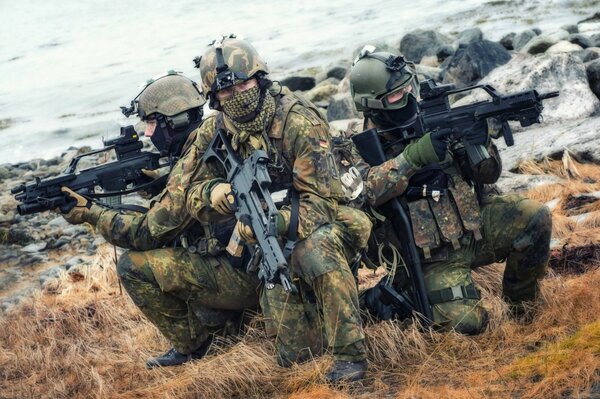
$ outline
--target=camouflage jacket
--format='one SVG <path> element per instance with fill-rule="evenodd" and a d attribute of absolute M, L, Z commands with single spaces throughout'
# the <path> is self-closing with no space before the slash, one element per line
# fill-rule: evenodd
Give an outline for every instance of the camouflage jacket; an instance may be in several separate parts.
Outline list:
<path fill-rule="evenodd" d="M 195 222 L 185 208 L 185 191 L 189 184 L 192 177 L 191 173 L 198 162 L 199 154 L 197 145 L 192 145 L 197 137 L 198 129 L 190 135 L 184 147 L 182 155 L 171 171 L 166 184 L 166 188 L 162 191 L 146 213 L 122 213 L 118 211 L 94 205 L 90 210 L 94 213 L 91 218 L 98 232 L 109 242 L 120 247 L 137 250 L 148 250 L 162 247 L 176 238 Z"/>
<path fill-rule="evenodd" d="M 331 138 L 328 125 L 313 106 L 305 100 L 293 94 L 284 88 L 281 95 L 276 96 L 277 105 L 274 118 L 267 133 L 268 138 L 267 149 L 272 161 L 269 165 L 269 173 L 273 183 L 271 191 L 293 186 L 299 193 L 299 215 L 298 238 L 302 239 L 307 237 L 321 225 L 331 223 L 336 219 L 337 202 L 341 189 L 331 151 Z M 211 221 L 219 218 L 218 214 L 210 208 L 210 192 L 214 184 L 225 181 L 226 175 L 216 164 L 202 162 L 201 155 L 210 143 L 219 122 L 219 115 L 207 118 L 198 132 L 198 138 L 194 143 L 198 157 L 198 162 L 187 197 L 187 208 L 192 215 L 201 221 Z M 254 151 L 249 140 L 242 144 L 238 151 L 243 159 Z M 290 211 L 287 206 L 280 210 L 286 223 L 286 232 L 290 222 Z M 230 137 L 234 128 L 226 123 L 219 127 L 224 128 Z"/>
<path fill-rule="evenodd" d="M 465 230 L 471 232 L 477 240 L 481 238 L 480 228 L 481 224 L 480 210 L 475 190 L 472 183 L 494 183 L 499 177 L 501 170 L 501 161 L 496 146 L 490 141 L 488 148 L 491 158 L 485 165 L 476 170 L 470 167 L 464 155 L 460 155 L 462 148 L 452 147 L 453 159 L 441 166 L 445 175 L 450 176 L 446 194 L 436 198 L 425 197 L 407 202 L 416 244 L 423 252 L 425 260 L 431 258 L 431 250 L 441 247 L 445 243 L 452 244 L 453 249 L 458 249 Z M 380 165 L 371 168 L 360 156 L 357 149 L 352 147 L 353 164 L 359 171 L 365 183 L 366 196 L 370 205 L 376 207 L 392 198 L 403 195 L 410 186 L 416 186 L 413 177 L 420 171 L 408 162 L 399 149 L 391 147 L 386 155 L 387 161 Z M 352 124 L 346 132 L 346 137 L 358 133 L 357 124 Z"/>

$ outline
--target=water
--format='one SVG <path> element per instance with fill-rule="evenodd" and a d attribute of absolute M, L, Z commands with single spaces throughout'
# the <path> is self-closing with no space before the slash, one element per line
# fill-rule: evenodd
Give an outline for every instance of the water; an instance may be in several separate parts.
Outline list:
<path fill-rule="evenodd" d="M 367 42 L 384 40 L 396 45 L 404 33 L 417 28 L 429 28 L 451 33 L 476 25 L 481 27 L 488 39 L 497 40 L 506 32 L 521 30 L 534 24 L 544 30 L 575 22 L 596 11 L 598 1 L 522 1 L 430 0 L 408 3 L 395 0 L 376 0 L 368 2 L 353 0 L 324 1 L 320 0 L 288 1 L 263 0 L 256 4 L 235 0 L 223 0 L 219 2 L 179 1 L 136 1 L 124 2 L 97 0 L 49 2 L 38 0 L 0 1 L 0 14 L 4 17 L 0 29 L 0 140 L 0 164 L 58 155 L 71 145 L 101 146 L 100 138 L 117 135 L 119 125 L 134 123 L 121 116 L 118 106 L 127 104 L 139 92 L 138 85 L 148 78 L 174 68 L 199 81 L 198 71 L 193 68 L 192 59 L 203 52 L 210 41 L 218 35 L 233 32 L 242 34 L 253 42 L 276 76 L 281 76 L 286 71 L 315 66 L 325 67 L 339 60 L 348 60 L 358 46 Z"/>

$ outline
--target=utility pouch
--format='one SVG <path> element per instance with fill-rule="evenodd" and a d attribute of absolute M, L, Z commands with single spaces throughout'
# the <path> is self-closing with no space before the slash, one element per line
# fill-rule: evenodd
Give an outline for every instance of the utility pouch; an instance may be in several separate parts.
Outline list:
<path fill-rule="evenodd" d="M 431 249 L 438 248 L 441 244 L 434 216 L 431 210 L 427 199 L 421 199 L 416 201 L 410 202 L 408 204 L 415 242 L 416 246 L 422 249 L 425 260 L 431 258 Z"/>
<path fill-rule="evenodd" d="M 479 206 L 476 195 L 471 187 L 462 179 L 455 179 L 455 183 L 449 187 L 451 193 L 455 204 L 456 204 L 461 220 L 465 230 L 472 232 L 474 237 L 477 241 L 482 239 L 481 228 L 481 215 Z"/>
<path fill-rule="evenodd" d="M 454 250 L 460 249 L 460 244 L 459 240 L 463 234 L 462 224 L 453 206 L 450 198 L 446 195 L 440 197 L 437 201 L 432 198 L 427 199 L 436 221 L 443 241 L 452 244 Z"/>

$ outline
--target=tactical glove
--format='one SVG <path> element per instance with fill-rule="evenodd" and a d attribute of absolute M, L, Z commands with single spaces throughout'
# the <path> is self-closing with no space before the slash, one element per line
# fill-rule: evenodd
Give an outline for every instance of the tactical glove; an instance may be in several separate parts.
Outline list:
<path fill-rule="evenodd" d="M 71 210 L 66 213 L 62 213 L 65 220 L 71 224 L 81 224 L 85 222 L 90 222 L 91 220 L 90 216 L 92 203 L 88 199 L 84 197 L 64 185 L 61 189 L 61 191 L 69 195 L 71 199 L 75 200 L 75 206 Z"/>
<path fill-rule="evenodd" d="M 226 215 L 232 214 L 233 212 L 234 197 L 232 193 L 231 186 L 229 183 L 217 183 L 212 189 L 210 193 L 210 197 L 211 207 L 219 213 L 219 214 Z"/>
<path fill-rule="evenodd" d="M 234 235 L 236 234 L 247 244 L 253 244 L 257 242 L 254 236 L 254 233 L 250 225 L 246 223 L 242 220 L 238 220 L 234 228 Z"/>
<path fill-rule="evenodd" d="M 417 169 L 427 165 L 440 162 L 444 160 L 447 152 L 447 143 L 439 132 L 432 133 L 428 133 L 414 142 L 406 146 L 406 147 L 402 153 L 408 162 Z"/>
<path fill-rule="evenodd" d="M 140 170 L 148 179 L 147 184 L 154 181 L 164 176 L 160 169 L 151 170 L 145 169 Z M 152 198 L 160 192 L 160 190 L 156 190 L 151 184 L 148 188 L 137 191 L 138 195 L 147 200 Z"/>

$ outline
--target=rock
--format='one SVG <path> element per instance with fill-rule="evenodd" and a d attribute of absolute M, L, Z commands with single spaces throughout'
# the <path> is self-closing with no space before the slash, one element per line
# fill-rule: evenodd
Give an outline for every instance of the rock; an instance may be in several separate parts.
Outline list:
<path fill-rule="evenodd" d="M 578 24 L 579 31 L 580 33 L 590 35 L 595 34 L 600 32 L 600 21 L 589 21 L 591 22 L 587 22 Z"/>
<path fill-rule="evenodd" d="M 68 227 L 65 229 L 63 229 L 63 234 L 69 236 L 72 238 L 82 234 L 85 234 L 89 232 L 88 228 L 83 225 L 75 225 Z"/>
<path fill-rule="evenodd" d="M 306 99 L 314 103 L 322 101 L 326 101 L 329 102 L 334 95 L 338 93 L 338 86 L 333 84 L 326 83 L 322 83 L 305 93 L 304 96 Z"/>
<path fill-rule="evenodd" d="M 473 28 L 467 29 L 461 32 L 458 37 L 456 41 L 457 47 L 465 47 L 474 42 L 483 40 L 483 34 L 480 28 Z"/>
<path fill-rule="evenodd" d="M 581 34 L 570 34 L 567 40 L 572 43 L 576 44 L 580 46 L 584 49 L 590 47 L 592 47 L 592 41 L 587 37 Z"/>
<path fill-rule="evenodd" d="M 550 54 L 574 52 L 583 50 L 584 49 L 580 46 L 576 44 L 572 43 L 568 41 L 560 41 L 549 48 L 547 49 L 546 53 Z"/>
<path fill-rule="evenodd" d="M 51 279 L 55 279 L 59 277 L 64 267 L 60 266 L 55 266 L 40 273 L 39 278 L 40 285 L 43 286 L 47 281 Z"/>
<path fill-rule="evenodd" d="M 565 25 L 560 28 L 571 34 L 574 34 L 579 33 L 579 30 L 577 25 L 575 24 L 571 24 L 569 25 Z"/>
<path fill-rule="evenodd" d="M 507 193 L 524 192 L 541 185 L 564 182 L 562 181 L 564 180 L 552 175 L 529 175 L 514 173 L 507 171 L 503 171 L 502 175 L 495 185 L 503 193 Z M 500 156 L 504 156 L 502 152 Z"/>
<path fill-rule="evenodd" d="M 330 104 L 327 110 L 327 120 L 330 121 L 355 118 L 358 116 L 354 103 L 351 96 L 349 92 L 345 92 L 334 95 Z"/>
<path fill-rule="evenodd" d="M 33 243 L 26 246 L 22 248 L 22 251 L 30 253 L 36 253 L 42 251 L 47 247 L 47 243 L 45 242 L 36 242 L 38 243 Z"/>
<path fill-rule="evenodd" d="M 343 66 L 336 66 L 328 70 L 326 76 L 329 78 L 333 77 L 339 80 L 342 80 L 346 75 L 348 71 L 348 68 Z"/>
<path fill-rule="evenodd" d="M 433 30 L 424 30 L 418 29 L 407 34 L 400 40 L 400 51 L 407 59 L 416 63 L 420 62 L 422 57 L 428 55 L 436 55 L 439 48 L 444 45 L 451 44 L 451 40 L 447 37 Z"/>
<path fill-rule="evenodd" d="M 332 134 L 337 135 L 338 132 L 345 132 L 351 123 L 356 125 L 362 127 L 363 123 L 363 119 L 359 118 L 355 118 L 351 119 L 345 119 L 333 121 L 330 124 Z"/>
<path fill-rule="evenodd" d="M 508 50 L 512 50 L 514 49 L 513 45 L 513 41 L 516 35 L 516 33 L 512 32 L 502 37 L 499 43 Z"/>
<path fill-rule="evenodd" d="M 417 65 L 421 65 L 431 67 L 438 67 L 440 63 L 437 56 L 423 56 L 421 60 L 420 64 L 414 64 Z"/>
<path fill-rule="evenodd" d="M 590 88 L 595 95 L 600 98 L 600 59 L 597 59 L 586 64 L 586 73 L 589 83 Z"/>
<path fill-rule="evenodd" d="M 10 223 L 14 221 L 15 217 L 15 212 L 10 211 L 5 214 L 0 212 L 0 223 L 6 222 Z"/>
<path fill-rule="evenodd" d="M 586 63 L 593 60 L 600 58 L 600 49 L 594 47 L 590 48 L 589 48 L 573 53 L 582 60 L 582 62 Z"/>
<path fill-rule="evenodd" d="M 293 76 L 291 77 L 287 77 L 280 81 L 281 85 L 288 87 L 292 91 L 306 91 L 312 89 L 316 84 L 315 78 L 306 76 L 303 77 L 299 76 Z"/>
<path fill-rule="evenodd" d="M 554 159 L 561 159 L 566 148 L 578 161 L 600 163 L 600 138 L 597 132 L 600 130 L 600 117 L 592 117 L 566 121 L 549 124 L 535 125 L 522 132 L 516 133 L 514 137 L 515 145 L 507 148 L 503 140 L 496 140 L 502 159 L 504 171 L 515 171 L 520 163 L 526 160 L 540 161 L 545 157 L 550 157 Z"/>
<path fill-rule="evenodd" d="M 452 56 L 455 54 L 455 50 L 453 46 L 449 45 L 443 45 L 438 48 L 438 49 L 436 53 L 436 58 L 437 56 L 438 63 L 440 63 L 444 62 L 447 58 Z"/>
<path fill-rule="evenodd" d="M 53 229 L 64 228 L 68 227 L 70 224 L 61 216 L 59 216 L 49 221 L 47 225 Z"/>
<path fill-rule="evenodd" d="M 513 47 L 515 51 L 519 51 L 532 39 L 537 36 L 535 32 L 531 30 L 526 30 L 516 35 L 513 40 Z"/>
<path fill-rule="evenodd" d="M 536 35 L 541 35 L 542 33 L 541 29 L 536 27 L 535 27 L 531 29 Z"/>
<path fill-rule="evenodd" d="M 557 40 L 549 36 L 541 35 L 542 36 L 537 36 L 533 38 L 524 46 L 518 51 L 534 55 L 543 53 L 549 48 L 553 45 L 557 43 Z"/>
<path fill-rule="evenodd" d="M 552 39 L 556 42 L 563 40 L 568 40 L 570 34 L 565 30 L 561 29 L 560 29 L 544 35 Z"/>
<path fill-rule="evenodd" d="M 428 79 L 432 79 L 441 83 L 443 70 L 440 68 L 431 67 L 420 64 L 416 64 L 416 69 L 419 81 L 422 81 Z"/>
<path fill-rule="evenodd" d="M 84 260 L 80 257 L 74 257 L 69 260 L 69 262 L 68 260 L 64 266 L 65 269 L 68 270 L 72 268 L 74 266 L 84 263 Z"/>
<path fill-rule="evenodd" d="M 595 34 L 590 37 L 590 42 L 591 46 L 589 47 L 600 47 L 600 33 L 596 34 Z"/>
<path fill-rule="evenodd" d="M 0 180 L 4 180 L 9 178 L 11 177 L 11 173 L 8 168 L 1 166 L 0 167 Z"/>
<path fill-rule="evenodd" d="M 497 43 L 486 40 L 482 40 L 470 44 L 465 48 L 459 49 L 453 57 L 448 66 L 444 78 L 444 83 L 454 83 L 459 88 L 467 86 L 477 82 L 495 68 L 508 62 L 512 58 L 504 47 Z"/>
<path fill-rule="evenodd" d="M 535 89 L 541 93 L 560 90 L 560 96 L 544 101 L 543 120 L 549 123 L 573 120 L 581 120 L 591 116 L 600 109 L 600 102 L 590 89 L 585 67 L 580 59 L 571 54 L 545 54 L 532 57 L 524 54 L 516 54 L 510 62 L 493 70 L 488 76 L 481 80 L 481 84 L 489 84 L 495 88 L 501 93 L 512 93 L 531 89 Z M 486 93 L 476 92 L 458 101 L 456 105 L 489 99 Z"/>
<path fill-rule="evenodd" d="M 53 243 L 52 248 L 60 248 L 71 243 L 72 239 L 71 237 L 67 236 L 61 236 Z"/>

